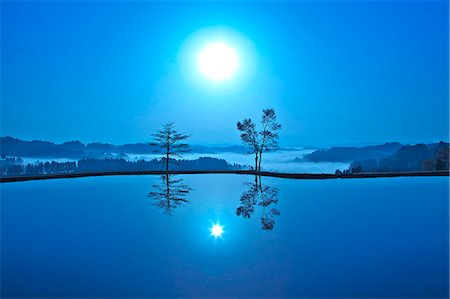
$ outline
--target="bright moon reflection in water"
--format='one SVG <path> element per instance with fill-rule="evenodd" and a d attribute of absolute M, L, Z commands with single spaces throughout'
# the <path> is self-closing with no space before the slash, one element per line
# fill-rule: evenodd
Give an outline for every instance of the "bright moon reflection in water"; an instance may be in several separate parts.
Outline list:
<path fill-rule="evenodd" d="M 214 224 L 210 230 L 211 230 L 211 236 L 212 236 L 216 237 L 214 238 L 221 237 L 223 233 L 223 228 L 222 226 L 218 224 Z"/>
<path fill-rule="evenodd" d="M 201 73 L 209 79 L 213 81 L 222 81 L 230 78 L 234 75 L 236 71 L 239 66 L 239 62 L 237 54 L 235 50 L 224 42 L 216 42 L 208 45 L 204 47 L 201 51 L 198 56 L 198 66 Z"/>

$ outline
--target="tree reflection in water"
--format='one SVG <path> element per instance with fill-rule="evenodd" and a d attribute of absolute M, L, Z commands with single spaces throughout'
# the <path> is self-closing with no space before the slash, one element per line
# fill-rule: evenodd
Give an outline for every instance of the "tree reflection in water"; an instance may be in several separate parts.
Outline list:
<path fill-rule="evenodd" d="M 192 190 L 191 186 L 181 183 L 184 181 L 181 179 L 176 179 L 174 175 L 165 174 L 161 176 L 161 183 L 153 185 L 154 190 L 147 195 L 154 200 L 153 205 L 161 209 L 164 213 L 168 215 L 172 215 L 174 209 L 187 203 L 191 202 L 185 198 Z"/>
<path fill-rule="evenodd" d="M 255 211 L 256 206 L 261 206 L 261 215 L 260 219 L 261 223 L 261 228 L 264 230 L 273 230 L 275 223 L 275 217 L 280 215 L 280 211 L 272 206 L 278 204 L 278 189 L 267 185 L 263 185 L 260 176 L 255 176 L 255 181 L 251 183 L 244 183 L 249 187 L 242 194 L 240 200 L 241 205 L 237 208 L 236 212 L 237 216 L 241 216 L 248 219 Z"/>

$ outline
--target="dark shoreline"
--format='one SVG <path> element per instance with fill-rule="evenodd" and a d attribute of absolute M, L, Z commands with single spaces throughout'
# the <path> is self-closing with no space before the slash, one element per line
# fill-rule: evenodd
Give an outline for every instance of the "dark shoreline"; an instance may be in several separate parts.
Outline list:
<path fill-rule="evenodd" d="M 268 177 L 295 179 L 335 179 L 340 178 L 344 179 L 361 178 L 378 178 L 401 177 L 437 176 L 450 176 L 450 171 L 435 171 L 429 172 L 425 171 L 417 172 L 388 172 L 366 173 L 357 173 L 341 175 L 329 174 L 290 173 L 264 172 L 260 172 L 240 170 L 223 171 L 169 171 L 168 174 L 228 174 L 251 175 L 258 175 Z M 101 172 L 79 173 L 57 174 L 30 176 L 0 177 L 0 183 L 42 180 L 64 178 L 74 178 L 89 177 L 104 176 L 127 175 L 157 175 L 166 174 L 166 171 L 119 171 L 115 172 Z"/>

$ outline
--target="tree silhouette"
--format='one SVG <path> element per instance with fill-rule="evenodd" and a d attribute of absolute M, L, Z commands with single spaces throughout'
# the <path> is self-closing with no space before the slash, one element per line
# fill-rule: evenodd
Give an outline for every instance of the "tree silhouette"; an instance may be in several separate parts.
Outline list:
<path fill-rule="evenodd" d="M 190 201 L 185 198 L 192 190 L 189 185 L 183 184 L 183 179 L 175 179 L 173 175 L 165 174 L 161 176 L 161 184 L 157 184 L 153 185 L 154 190 L 147 195 L 155 200 L 153 205 L 163 210 L 164 213 L 168 215 L 172 215 L 174 209 L 187 203 Z"/>
<path fill-rule="evenodd" d="M 275 223 L 274 216 L 280 216 L 280 211 L 274 208 L 270 208 L 271 205 L 278 203 L 278 189 L 266 185 L 264 186 L 260 185 L 260 200 L 258 205 L 262 207 L 262 214 L 260 219 L 263 230 L 273 230 Z"/>
<path fill-rule="evenodd" d="M 241 132 L 240 137 L 243 143 L 247 145 L 251 149 L 251 153 L 255 153 L 255 171 L 258 171 L 258 154 L 260 150 L 260 148 L 258 134 L 255 129 L 255 125 L 252 121 L 251 119 L 244 119 L 242 122 L 238 121 L 236 127 L 237 125 L 237 129 Z"/>
<path fill-rule="evenodd" d="M 159 152 L 161 152 L 165 155 L 161 158 L 165 165 L 165 170 L 168 171 L 169 169 L 169 161 L 174 158 L 181 157 L 182 153 L 189 151 L 189 145 L 183 142 L 191 136 L 180 132 L 176 130 L 173 122 L 169 123 L 166 123 L 160 131 L 159 129 L 156 133 L 152 134 L 154 142 L 150 143 L 150 145 L 159 148 Z"/>
<path fill-rule="evenodd" d="M 255 176 L 255 183 L 243 183 L 248 186 L 248 189 L 243 192 L 240 198 L 241 205 L 236 209 L 236 215 L 246 218 L 250 218 L 253 213 L 254 213 L 257 206 L 261 207 L 261 218 L 260 216 L 261 228 L 264 230 L 273 230 L 275 223 L 275 217 L 280 215 L 279 211 L 272 206 L 278 204 L 278 189 L 267 185 L 263 185 L 259 176 Z"/>
<path fill-rule="evenodd" d="M 277 122 L 276 117 L 275 110 L 272 108 L 262 110 L 263 112 L 262 123 L 263 129 L 259 133 L 261 137 L 261 145 L 259 151 L 259 161 L 258 170 L 261 171 L 261 164 L 263 151 L 268 151 L 273 150 L 278 148 L 278 140 L 279 136 L 277 131 L 281 129 L 281 125 Z"/>
<path fill-rule="evenodd" d="M 241 216 L 245 218 L 250 218 L 250 217 L 253 213 L 255 209 L 255 206 L 258 202 L 258 198 L 259 188 L 257 178 L 257 176 L 255 176 L 255 183 L 251 183 L 247 182 L 243 184 L 248 185 L 248 189 L 243 192 L 240 199 L 241 204 L 242 205 L 237 208 L 236 212 L 237 216 Z"/>
<path fill-rule="evenodd" d="M 249 119 L 245 119 L 241 122 L 237 121 L 237 129 L 241 132 L 240 137 L 243 143 L 248 146 L 255 155 L 255 171 L 261 171 L 262 155 L 264 151 L 269 151 L 278 148 L 278 140 L 279 136 L 277 132 L 281 129 L 281 125 L 277 121 L 275 111 L 272 107 L 267 109 L 263 109 L 262 124 L 262 130 L 259 132 L 256 131 L 256 126 L 249 117 Z"/>

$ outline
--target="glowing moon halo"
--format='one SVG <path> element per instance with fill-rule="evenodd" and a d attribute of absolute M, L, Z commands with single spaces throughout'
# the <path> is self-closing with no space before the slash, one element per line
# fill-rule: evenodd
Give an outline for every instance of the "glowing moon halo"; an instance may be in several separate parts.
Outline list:
<path fill-rule="evenodd" d="M 237 54 L 235 50 L 224 42 L 216 42 L 207 45 L 202 49 L 197 58 L 198 66 L 200 71 L 204 76 L 213 81 L 222 81 L 230 78 L 234 75 L 236 71 L 239 66 L 239 62 Z"/>

